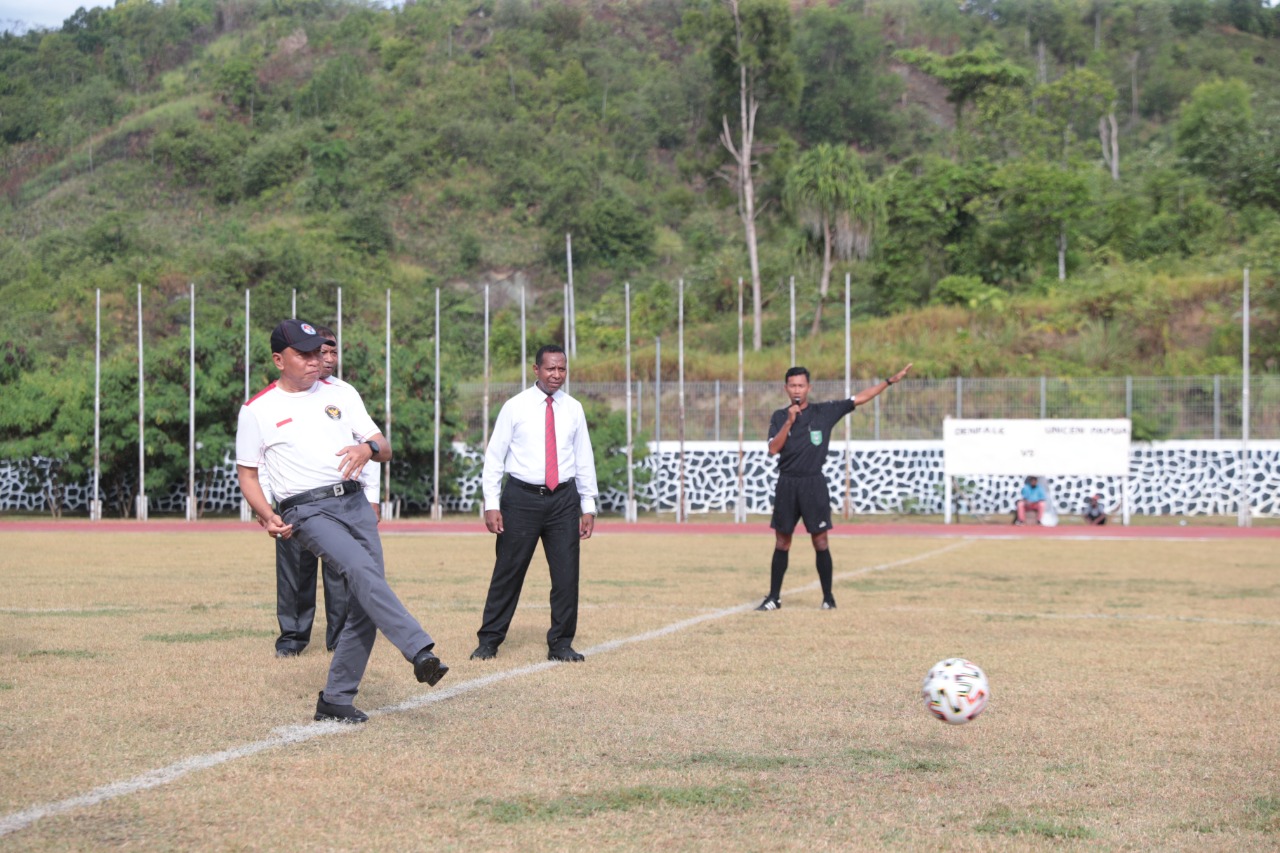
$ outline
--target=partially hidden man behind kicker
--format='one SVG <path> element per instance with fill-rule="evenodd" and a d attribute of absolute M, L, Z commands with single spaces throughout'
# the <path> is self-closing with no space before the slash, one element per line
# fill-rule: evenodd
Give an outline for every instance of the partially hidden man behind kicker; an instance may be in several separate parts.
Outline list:
<path fill-rule="evenodd" d="M 242 493 L 271 536 L 298 539 L 302 547 L 318 556 L 341 575 L 349 593 L 347 618 L 330 665 L 328 680 L 318 697 L 314 719 L 363 724 L 369 718 L 353 704 L 379 629 L 412 664 L 417 680 L 434 686 L 449 670 L 432 651 L 435 643 L 387 585 L 377 519 L 358 479 L 368 462 L 388 462 L 392 456 L 390 444 L 369 415 L 359 394 L 349 386 L 321 382 L 321 347 L 326 341 L 311 324 L 293 318 L 280 323 L 271 334 L 273 361 L 281 375 L 240 409 L 236 443 L 237 469 Z M 265 468 L 280 507 L 277 515 L 259 484 L 258 468 Z"/>
<path fill-rule="evenodd" d="M 577 629 L 580 542 L 592 536 L 596 509 L 597 483 L 593 451 L 582 406 L 562 389 L 567 375 L 567 357 L 561 346 L 545 345 L 537 351 L 534 367 L 536 384 L 506 401 L 499 413 L 486 451 L 483 470 L 484 516 L 487 529 L 497 535 L 495 564 L 473 659 L 492 660 L 507 634 L 537 542 L 541 539 L 550 570 L 551 625 L 547 634 L 548 660 L 577 662 L 585 658 L 571 647 Z"/>
<path fill-rule="evenodd" d="M 344 581 L 335 568 L 325 563 L 322 570 L 317 556 L 299 545 L 299 540 L 292 538 L 276 538 L 277 614 L 280 634 L 276 641 L 276 657 L 291 657 L 299 655 L 310 642 L 316 609 L 317 576 L 322 577 L 326 620 L 326 648 L 330 653 L 336 649 L 337 641 L 346 619 L 348 595 Z M 320 349 L 321 367 L 319 378 L 321 382 L 340 386 L 346 384 L 334 375 L 338 362 L 336 335 L 328 327 L 319 326 L 316 332 L 325 339 Z M 381 480 L 381 467 L 377 464 L 367 464 L 363 470 L 360 479 L 366 496 L 380 521 L 379 491 Z M 263 482 L 264 490 L 270 493 L 268 484 Z M 260 470 L 260 482 L 265 480 Z"/>
<path fill-rule="evenodd" d="M 904 378 L 913 365 L 909 364 L 895 375 L 846 399 L 815 403 L 808 401 L 811 385 L 808 369 L 798 366 L 788 369 L 784 377 L 785 389 L 791 405 L 773 412 L 769 427 L 768 454 L 778 456 L 779 473 L 771 525 L 775 532 L 775 546 L 771 566 L 770 591 L 756 610 L 771 611 L 779 609 L 782 583 L 787 570 L 793 531 L 802 518 L 814 545 L 817 571 L 823 595 L 822 610 L 836 609 L 832 588 L 833 564 L 829 550 L 828 531 L 832 528 L 830 494 L 822 469 L 827 457 L 832 429 L 842 418 Z"/>

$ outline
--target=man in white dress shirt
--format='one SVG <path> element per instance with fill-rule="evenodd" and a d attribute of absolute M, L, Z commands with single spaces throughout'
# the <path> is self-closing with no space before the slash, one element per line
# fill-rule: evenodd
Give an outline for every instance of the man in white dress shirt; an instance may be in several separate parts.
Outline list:
<path fill-rule="evenodd" d="M 567 356 L 561 347 L 547 344 L 538 350 L 534 367 L 537 383 L 504 403 L 485 454 L 483 477 L 485 527 L 496 536 L 496 559 L 476 648 L 470 658 L 484 660 L 495 658 L 515 612 L 526 573 L 539 539 L 547 557 L 551 580 L 551 625 L 547 635 L 548 659 L 575 662 L 585 658 L 571 647 L 577 628 L 580 542 L 592 536 L 596 511 L 597 484 L 593 453 L 582 405 L 561 389 L 567 376 Z"/>

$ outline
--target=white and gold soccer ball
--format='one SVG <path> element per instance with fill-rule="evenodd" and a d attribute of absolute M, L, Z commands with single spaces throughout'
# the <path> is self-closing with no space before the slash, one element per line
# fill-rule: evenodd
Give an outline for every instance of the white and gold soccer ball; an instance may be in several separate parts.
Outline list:
<path fill-rule="evenodd" d="M 966 723 L 974 719 L 985 709 L 991 694 L 987 677 L 981 668 L 970 661 L 960 658 L 949 658 L 939 662 L 930 669 L 924 680 L 922 692 L 926 708 L 939 719 L 949 724 L 958 725 Z"/>

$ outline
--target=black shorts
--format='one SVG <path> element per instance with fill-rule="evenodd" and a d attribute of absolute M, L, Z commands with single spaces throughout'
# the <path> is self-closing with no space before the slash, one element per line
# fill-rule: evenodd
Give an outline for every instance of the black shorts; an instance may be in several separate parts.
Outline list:
<path fill-rule="evenodd" d="M 811 535 L 824 532 L 832 528 L 830 498 L 825 475 L 819 474 L 814 476 L 800 477 L 780 476 L 777 485 L 771 527 L 780 533 L 791 534 L 794 530 L 802 518 L 806 529 Z"/>

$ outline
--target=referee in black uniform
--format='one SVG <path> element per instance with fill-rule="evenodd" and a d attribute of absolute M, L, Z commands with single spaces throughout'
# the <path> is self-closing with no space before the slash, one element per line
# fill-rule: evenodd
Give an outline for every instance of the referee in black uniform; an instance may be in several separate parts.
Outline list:
<path fill-rule="evenodd" d="M 756 610 L 770 611 L 779 609 L 782 583 L 786 573 L 793 532 L 801 518 L 812 539 L 823 597 L 822 609 L 834 609 L 836 605 L 832 591 L 833 565 L 829 550 L 828 531 L 832 527 L 830 497 L 822 467 L 826 459 L 833 426 L 858 406 L 866 404 L 905 376 L 913 365 L 909 364 L 895 375 L 846 399 L 812 404 L 808 399 L 811 388 L 809 371 L 801 366 L 792 367 L 785 373 L 785 390 L 792 404 L 773 413 L 769 426 L 768 453 L 779 457 L 779 474 L 771 523 L 776 539 L 772 561 L 770 591 Z"/>

